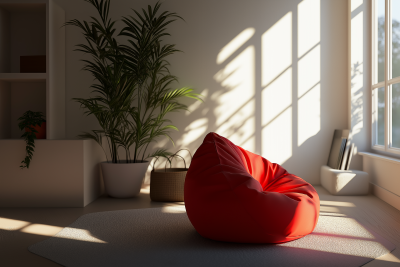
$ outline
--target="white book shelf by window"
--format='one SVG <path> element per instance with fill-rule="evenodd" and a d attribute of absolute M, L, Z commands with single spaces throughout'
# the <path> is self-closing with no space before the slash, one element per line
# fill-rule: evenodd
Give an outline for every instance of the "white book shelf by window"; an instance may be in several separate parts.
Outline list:
<path fill-rule="evenodd" d="M 29 110 L 44 112 L 46 119 L 46 139 L 65 139 L 65 28 L 61 26 L 65 23 L 65 12 L 52 0 L 0 0 L 0 139 L 18 139 L 23 134 L 18 128 L 18 118 L 25 112 Z M 21 56 L 40 56 L 45 57 L 45 69 L 39 73 L 20 73 L 23 68 L 20 64 Z"/>

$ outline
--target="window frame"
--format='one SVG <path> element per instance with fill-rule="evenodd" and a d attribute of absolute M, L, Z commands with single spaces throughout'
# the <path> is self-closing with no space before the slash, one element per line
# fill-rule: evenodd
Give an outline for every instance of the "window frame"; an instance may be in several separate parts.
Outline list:
<path fill-rule="evenodd" d="M 371 6 L 372 25 L 371 30 L 371 86 L 372 111 L 371 116 L 371 149 L 399 155 L 400 153 L 400 148 L 392 147 L 392 85 L 400 82 L 400 76 L 396 77 L 391 77 L 392 73 L 392 17 L 391 10 L 392 0 L 385 0 L 385 42 L 384 46 L 385 50 L 384 79 L 382 82 L 378 82 L 378 77 L 377 46 L 378 42 L 377 33 L 376 12 L 378 0 L 371 0 Z M 384 145 L 377 145 L 378 131 L 377 123 L 378 109 L 378 94 L 376 89 L 381 88 L 382 86 L 385 91 L 384 126 Z"/>

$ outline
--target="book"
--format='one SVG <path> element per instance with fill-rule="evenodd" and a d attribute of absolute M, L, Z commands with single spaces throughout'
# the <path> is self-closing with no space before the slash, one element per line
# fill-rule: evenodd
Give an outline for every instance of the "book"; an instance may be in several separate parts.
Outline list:
<path fill-rule="evenodd" d="M 349 136 L 349 130 L 335 130 L 334 133 L 333 137 L 327 165 L 331 168 L 334 169 L 338 169 L 341 167 L 341 163 L 343 159 L 343 155 L 346 143 Z M 342 140 L 345 139 L 345 141 Z M 344 144 L 342 143 L 345 142 Z"/>
<path fill-rule="evenodd" d="M 343 160 L 343 156 L 345 151 L 347 140 L 347 138 L 342 138 L 341 140 L 341 144 L 339 153 L 337 163 L 336 169 L 341 169 L 342 162 Z"/>
<path fill-rule="evenodd" d="M 348 161 L 348 158 L 350 150 L 351 145 L 352 145 L 350 140 L 347 140 L 346 146 L 343 154 L 343 158 L 339 169 L 342 170 L 346 170 L 346 166 Z"/>
<path fill-rule="evenodd" d="M 354 149 L 354 144 L 351 144 L 351 147 L 350 147 L 348 155 L 346 164 L 345 169 L 345 170 L 349 170 L 352 157 Z"/>

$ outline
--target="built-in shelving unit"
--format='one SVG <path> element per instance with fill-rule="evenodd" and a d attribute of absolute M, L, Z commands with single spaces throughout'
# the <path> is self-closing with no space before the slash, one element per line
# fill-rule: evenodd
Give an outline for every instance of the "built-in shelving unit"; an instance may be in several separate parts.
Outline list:
<path fill-rule="evenodd" d="M 47 78 L 47 74 L 45 73 L 0 73 L 0 81 L 11 82 L 46 82 Z"/>
<path fill-rule="evenodd" d="M 52 0 L 0 0 L 0 139 L 19 139 L 22 133 L 18 128 L 18 118 L 27 110 L 43 112 L 46 117 L 47 139 L 65 139 L 65 30 L 62 26 L 65 22 L 65 12 Z M 37 56 L 46 56 L 46 73 L 20 73 L 20 56 Z"/>
<path fill-rule="evenodd" d="M 83 207 L 98 197 L 102 191 L 102 183 L 99 171 L 99 163 L 106 160 L 100 147 L 92 140 L 65 140 L 65 30 L 63 26 L 65 22 L 65 12 L 52 0 L 0 0 L 0 160 L 0 207 Z M 18 128 L 18 119 L 26 110 L 40 111 L 46 114 L 46 122 L 47 140 L 36 140 L 34 156 L 29 169 L 20 170 L 19 166 L 26 154 L 24 140 L 19 140 L 22 133 Z M 20 56 L 28 63 L 21 68 L 26 71 L 43 71 L 43 73 L 20 73 Z M 44 57 L 45 55 L 46 67 L 44 72 Z M 33 58 L 24 56 L 43 56 Z M 36 69 L 31 67 L 43 66 Z"/>

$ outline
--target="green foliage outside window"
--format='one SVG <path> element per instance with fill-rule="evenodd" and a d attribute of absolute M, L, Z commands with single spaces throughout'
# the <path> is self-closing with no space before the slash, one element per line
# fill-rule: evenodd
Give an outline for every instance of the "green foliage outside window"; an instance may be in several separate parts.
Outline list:
<path fill-rule="evenodd" d="M 392 84 L 392 146 L 395 147 L 400 148 L 400 84 Z M 400 76 L 400 22 L 393 20 L 392 23 L 392 78 Z M 385 18 L 382 16 L 378 18 L 378 81 L 383 81 L 384 79 L 385 51 L 384 47 L 385 43 L 385 39 L 384 35 L 385 29 Z M 384 145 L 384 135 L 385 131 L 384 126 L 384 91 L 378 90 L 378 144 Z"/>

